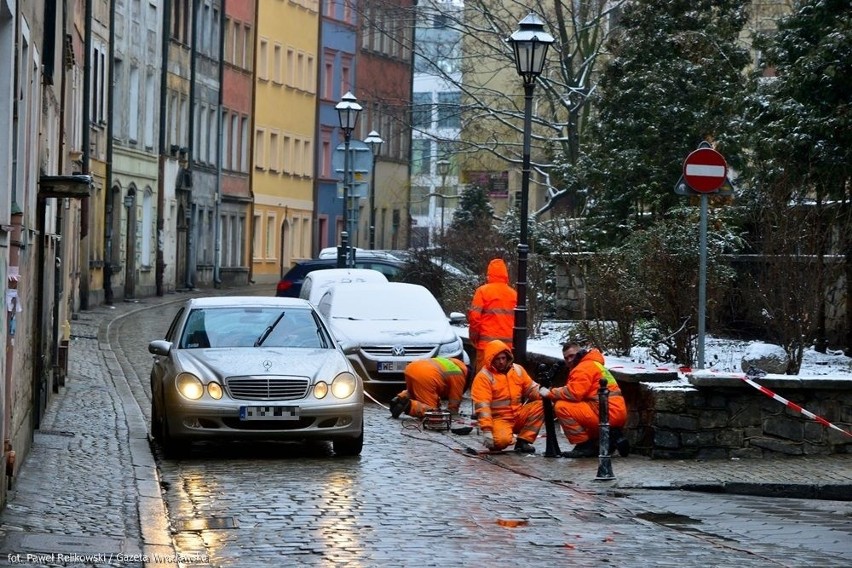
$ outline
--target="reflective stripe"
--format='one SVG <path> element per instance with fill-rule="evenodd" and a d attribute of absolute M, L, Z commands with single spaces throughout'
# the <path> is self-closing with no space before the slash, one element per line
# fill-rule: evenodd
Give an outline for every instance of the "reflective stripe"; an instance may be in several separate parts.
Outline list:
<path fill-rule="evenodd" d="M 480 402 L 475 404 L 475 409 L 478 410 L 481 408 L 486 408 L 490 406 L 487 402 Z"/>
<path fill-rule="evenodd" d="M 445 374 L 452 375 L 461 375 L 463 374 L 460 368 L 454 363 L 447 358 L 443 357 L 435 357 L 429 361 L 441 372 Z"/>
<path fill-rule="evenodd" d="M 493 401 L 492 400 L 491 407 L 493 408 L 497 408 L 502 407 L 511 406 L 512 402 L 511 400 L 507 400 L 503 399 L 505 400 Z"/>

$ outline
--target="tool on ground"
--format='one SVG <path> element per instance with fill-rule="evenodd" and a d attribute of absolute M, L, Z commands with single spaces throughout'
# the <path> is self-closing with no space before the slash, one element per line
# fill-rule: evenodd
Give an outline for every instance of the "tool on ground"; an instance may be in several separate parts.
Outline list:
<path fill-rule="evenodd" d="M 542 400 L 543 404 L 546 435 L 546 446 L 544 454 L 545 457 L 561 457 L 562 454 L 558 445 L 552 401 L 546 398 Z M 550 388 L 557 373 L 564 366 L 564 362 L 560 362 L 550 366 L 543 363 L 538 366 L 536 377 L 539 384 L 543 387 Z"/>
<path fill-rule="evenodd" d="M 439 409 L 436 410 L 426 411 L 423 418 L 422 423 L 423 428 L 429 430 L 450 431 L 452 422 L 450 411 Z"/>
<path fill-rule="evenodd" d="M 769 389 L 753 381 L 752 379 L 764 377 L 768 374 L 761 369 L 750 366 L 745 375 L 740 378 L 748 384 L 749 384 L 768 396 L 784 404 L 789 408 L 823 425 L 836 430 L 847 436 L 852 437 L 852 432 L 847 431 L 835 425 L 823 418 L 812 413 L 798 405 L 778 395 Z"/>

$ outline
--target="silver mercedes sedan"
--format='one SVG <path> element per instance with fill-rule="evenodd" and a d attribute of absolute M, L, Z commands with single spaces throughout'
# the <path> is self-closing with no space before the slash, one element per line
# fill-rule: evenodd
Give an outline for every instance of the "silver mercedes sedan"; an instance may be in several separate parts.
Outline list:
<path fill-rule="evenodd" d="M 152 406 L 151 433 L 167 458 L 179 456 L 193 441 L 238 439 L 295 440 L 330 440 L 337 456 L 355 456 L 361 453 L 363 442 L 364 391 L 362 381 L 328 330 L 322 318 L 306 300 L 292 298 L 244 297 L 210 297 L 187 300 L 180 308 L 163 339 L 150 342 L 148 349 L 154 356 L 151 378 Z"/>

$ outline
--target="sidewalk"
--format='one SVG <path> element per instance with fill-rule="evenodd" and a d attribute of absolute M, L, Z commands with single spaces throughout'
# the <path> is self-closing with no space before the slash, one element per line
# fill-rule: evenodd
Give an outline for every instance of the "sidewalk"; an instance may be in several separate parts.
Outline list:
<path fill-rule="evenodd" d="M 827 456 L 794 456 L 769 459 L 715 460 L 653 460 L 644 456 L 632 454 L 625 458 L 617 455 L 610 458 L 613 479 L 597 479 L 602 461 L 598 458 L 569 459 L 544 457 L 546 439 L 543 429 L 535 444 L 536 454 L 515 454 L 510 448 L 499 454 L 480 454 L 485 448 L 475 429 L 470 435 L 462 436 L 446 433 L 460 445 L 460 450 L 525 475 L 548 480 L 558 480 L 569 486 L 592 493 L 604 493 L 615 490 L 622 491 L 632 489 L 667 490 L 685 490 L 760 496 L 852 501 L 852 453 Z M 572 447 L 561 433 L 557 432 L 560 451 L 567 451 Z M 601 474 L 607 474 L 607 469 L 600 469 Z"/>
<path fill-rule="evenodd" d="M 147 425 L 108 340 L 111 323 L 137 310 L 149 309 L 194 295 L 261 293 L 257 286 L 250 289 L 201 290 L 141 300 L 139 304 L 118 302 L 113 307 L 101 306 L 81 313 L 73 323 L 67 385 L 51 400 L 39 431 L 35 432 L 32 450 L 17 474 L 5 508 L 0 514 L 0 567 L 27 561 L 32 565 L 174 566 L 175 557 L 156 467 L 147 438 Z M 536 455 L 504 454 L 479 456 L 525 475 L 561 482 L 588 493 L 635 489 L 684 489 L 746 494 L 852 500 L 852 454 L 830 456 L 734 461 L 660 461 L 634 455 L 612 458 L 613 480 L 597 481 L 598 459 L 543 458 L 545 439 L 538 439 Z M 467 437 L 446 433 L 460 451 L 469 454 L 484 450 L 476 431 Z M 84 554 L 96 555 L 105 549 L 118 553 L 85 559 Z M 561 450 L 570 449 L 565 439 L 559 434 Z"/>
<path fill-rule="evenodd" d="M 112 306 L 99 306 L 81 313 L 72 324 L 67 385 L 50 401 L 29 453 L 14 479 L 5 508 L 0 514 L 0 566 L 23 564 L 43 566 L 176 566 L 176 559 L 160 489 L 158 473 L 148 440 L 148 426 L 109 343 L 110 325 L 120 318 L 138 310 L 149 309 L 195 296 L 258 292 L 250 291 L 236 289 L 198 290 L 129 302 L 118 301 Z"/>

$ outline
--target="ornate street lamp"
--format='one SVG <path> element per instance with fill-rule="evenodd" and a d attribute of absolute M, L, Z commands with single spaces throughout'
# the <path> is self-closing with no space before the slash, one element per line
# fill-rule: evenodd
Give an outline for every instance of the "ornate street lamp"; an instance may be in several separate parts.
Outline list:
<path fill-rule="evenodd" d="M 446 176 L 448 175 L 450 167 L 450 160 L 442 159 L 436 162 L 437 173 L 441 176 L 441 198 L 441 239 L 444 235 L 445 202 L 446 196 Z"/>
<path fill-rule="evenodd" d="M 514 320 L 513 338 L 514 358 L 520 364 L 526 364 L 527 346 L 527 298 L 528 212 L 532 110 L 532 99 L 536 79 L 542 72 L 548 48 L 554 42 L 554 38 L 544 30 L 544 23 L 536 14 L 532 12 L 519 22 L 519 28 L 507 40 L 513 47 L 517 73 L 523 78 L 525 103 L 523 130 L 523 157 L 520 212 L 520 232 L 518 250 L 517 293 L 518 297 Z"/>
<path fill-rule="evenodd" d="M 376 160 L 379 154 L 384 141 L 376 130 L 371 130 L 364 142 L 370 146 L 372 151 L 373 156 L 371 176 L 371 183 L 369 204 L 370 210 L 369 225 L 369 249 L 375 249 L 375 196 L 377 185 L 375 176 L 376 164 Z"/>
<path fill-rule="evenodd" d="M 345 248 L 348 236 L 353 234 L 350 230 L 350 223 L 349 196 L 351 185 L 350 158 L 350 144 L 352 132 L 356 126 L 358 117 L 362 109 L 356 98 L 351 92 L 347 92 L 335 107 L 338 113 L 340 127 L 344 135 L 344 168 L 343 191 L 343 230 L 341 234 L 341 246 Z M 354 255 L 346 248 L 344 257 L 338 256 L 338 267 L 342 268 L 350 265 L 354 266 Z"/>

